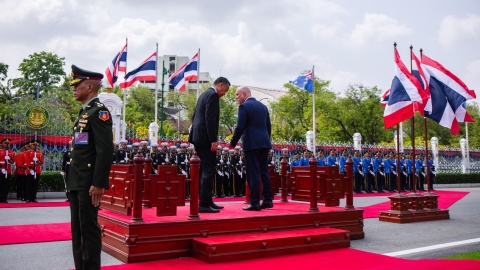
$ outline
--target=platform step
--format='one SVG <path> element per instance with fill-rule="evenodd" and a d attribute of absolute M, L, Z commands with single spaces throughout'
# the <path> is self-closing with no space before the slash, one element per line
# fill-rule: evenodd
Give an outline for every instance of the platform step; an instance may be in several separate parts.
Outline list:
<path fill-rule="evenodd" d="M 350 247 L 349 231 L 345 230 L 330 228 L 316 228 L 312 229 L 283 231 L 225 236 L 221 236 L 205 238 L 193 238 L 193 257 L 202 261 L 209 263 L 215 263 L 236 261 L 300 253 L 346 247 Z"/>

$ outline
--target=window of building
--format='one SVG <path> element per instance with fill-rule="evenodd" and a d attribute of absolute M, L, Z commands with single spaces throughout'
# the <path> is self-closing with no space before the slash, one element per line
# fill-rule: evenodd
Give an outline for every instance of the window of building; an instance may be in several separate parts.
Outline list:
<path fill-rule="evenodd" d="M 176 64 L 175 57 L 169 57 L 169 69 L 172 74 L 176 71 L 176 67 L 175 62 Z"/>

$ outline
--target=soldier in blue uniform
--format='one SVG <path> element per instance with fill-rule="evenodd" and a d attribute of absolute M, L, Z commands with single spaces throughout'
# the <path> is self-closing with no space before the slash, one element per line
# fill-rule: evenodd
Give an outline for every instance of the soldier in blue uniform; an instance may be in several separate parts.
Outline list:
<path fill-rule="evenodd" d="M 429 185 L 430 190 L 436 190 L 432 188 L 435 181 L 436 172 L 435 167 L 431 154 L 428 154 L 428 171 L 430 179 L 430 187 Z"/>
<path fill-rule="evenodd" d="M 373 165 L 375 176 L 375 181 L 377 185 L 377 192 L 384 192 L 385 175 L 383 162 L 380 151 L 376 151 L 378 152 L 375 154 L 375 158 L 373 161 Z"/>
<path fill-rule="evenodd" d="M 370 156 L 370 151 L 366 151 L 366 152 L 362 161 L 363 172 L 365 176 L 365 184 L 364 182 L 365 187 L 365 191 L 368 193 L 372 193 L 372 184 L 374 175 L 373 171 L 373 167 L 372 162 Z"/>
<path fill-rule="evenodd" d="M 425 178 L 424 165 L 422 161 L 422 155 L 418 153 L 415 162 L 416 171 L 417 177 L 417 190 L 422 191 L 424 191 L 424 180 Z"/>
<path fill-rule="evenodd" d="M 300 165 L 298 166 L 309 166 L 309 161 L 311 157 L 311 152 L 308 150 L 306 150 L 304 154 L 304 157 L 300 159 Z"/>
<path fill-rule="evenodd" d="M 330 154 L 327 158 L 327 166 L 334 166 L 338 165 L 336 161 L 335 152 L 336 151 L 332 150 L 331 149 Z"/>
<path fill-rule="evenodd" d="M 295 160 L 291 161 L 291 165 L 292 167 L 295 166 L 301 166 L 301 161 L 299 157 L 299 155 L 300 154 L 296 153 L 295 152 L 294 159 Z"/>
<path fill-rule="evenodd" d="M 342 151 L 342 155 L 339 159 L 339 172 L 345 174 L 346 176 L 346 162 L 348 158 L 348 152 L 346 149 Z"/>
<path fill-rule="evenodd" d="M 361 189 L 362 185 L 361 183 L 363 178 L 363 173 L 361 165 L 360 151 L 356 150 L 354 152 L 354 157 L 352 158 L 353 162 L 354 182 L 354 189 L 355 193 L 362 193 Z"/>
<path fill-rule="evenodd" d="M 411 154 L 407 153 L 405 159 L 405 165 L 407 173 L 407 185 L 406 189 L 409 191 L 413 191 L 413 175 L 414 175 L 412 171 L 413 167 L 413 163 L 411 159 Z"/>
<path fill-rule="evenodd" d="M 320 149 L 318 152 L 317 156 L 316 160 L 317 158 L 317 166 L 326 166 L 326 164 L 324 156 L 323 150 Z"/>

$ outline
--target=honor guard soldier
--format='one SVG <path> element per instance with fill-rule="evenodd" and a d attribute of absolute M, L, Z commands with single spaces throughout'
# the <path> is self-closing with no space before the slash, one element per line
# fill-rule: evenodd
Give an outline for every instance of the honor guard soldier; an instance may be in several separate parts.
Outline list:
<path fill-rule="evenodd" d="M 17 200 L 23 200 L 26 196 L 26 167 L 24 154 L 25 150 L 25 145 L 20 146 L 20 151 L 19 153 L 15 155 L 15 173 L 17 181 Z"/>
<path fill-rule="evenodd" d="M 275 160 L 276 162 L 274 155 L 274 150 L 272 149 L 271 148 L 268 154 L 267 161 L 269 166 L 270 165 L 275 166 Z"/>
<path fill-rule="evenodd" d="M 355 150 L 354 153 L 354 157 L 352 158 L 353 162 L 354 182 L 354 189 L 355 193 L 362 193 L 361 188 L 361 183 L 363 178 L 362 174 L 364 173 L 360 170 L 361 166 L 361 161 L 360 154 L 358 150 Z"/>
<path fill-rule="evenodd" d="M 365 181 L 364 183 L 365 187 L 365 191 L 368 193 L 372 193 L 373 177 L 374 179 L 373 165 L 370 156 L 371 156 L 370 151 L 366 151 L 366 152 L 362 161 L 363 172 L 365 176 Z"/>
<path fill-rule="evenodd" d="M 121 140 L 119 149 L 118 149 L 115 154 L 117 164 L 129 164 L 130 162 L 129 158 L 130 154 L 127 148 L 127 140 Z"/>
<path fill-rule="evenodd" d="M 238 197 L 242 196 L 242 181 L 244 181 L 243 175 L 242 172 L 242 166 L 241 162 L 240 147 L 238 146 L 237 145 L 233 151 L 233 156 L 232 154 L 230 160 L 232 167 L 232 173 L 233 187 L 233 191 L 234 197 Z"/>
<path fill-rule="evenodd" d="M 148 148 L 148 142 L 146 141 L 141 141 L 140 144 L 140 150 L 144 158 L 146 158 L 149 153 Z"/>
<path fill-rule="evenodd" d="M 168 165 L 169 163 L 168 142 L 162 142 L 161 144 L 162 148 L 158 154 L 157 158 L 158 162 L 158 165 Z"/>
<path fill-rule="evenodd" d="M 223 179 L 223 164 L 224 162 L 222 156 L 222 148 L 221 146 L 217 146 L 216 155 L 216 173 L 214 181 L 214 192 L 213 192 L 217 198 L 224 197 L 222 193 Z"/>
<path fill-rule="evenodd" d="M 383 192 L 384 186 L 384 179 L 383 166 L 383 162 L 381 157 L 381 153 L 378 151 L 377 151 L 373 160 L 373 171 L 375 175 L 376 188 L 379 193 Z"/>
<path fill-rule="evenodd" d="M 116 153 L 119 148 L 119 142 L 114 142 L 114 146 L 113 157 L 112 164 L 117 164 Z"/>
<path fill-rule="evenodd" d="M 0 165 L 1 169 L 0 180 L 0 203 L 8 203 L 7 199 L 10 187 L 10 182 L 12 171 L 12 166 L 15 162 L 15 154 L 10 148 L 10 138 L 4 138 L 1 142 L 2 148 L 0 151 Z"/>
<path fill-rule="evenodd" d="M 38 186 L 38 182 L 40 181 L 41 171 L 41 165 L 44 164 L 44 157 L 42 153 L 37 150 L 38 144 L 35 140 L 34 142 L 30 143 L 30 149 L 26 153 L 26 158 L 27 170 L 29 174 L 27 174 L 27 202 L 37 202 L 37 198 L 36 198 Z"/>
<path fill-rule="evenodd" d="M 291 161 L 291 165 L 292 167 L 297 166 L 301 166 L 301 162 L 299 153 L 295 153 L 294 155 L 294 159 Z"/>
<path fill-rule="evenodd" d="M 317 166 L 326 166 L 326 164 L 323 151 L 321 150 L 319 150 L 317 156 Z"/>
<path fill-rule="evenodd" d="M 180 150 L 176 156 L 176 163 L 178 167 L 178 173 L 186 176 L 186 178 L 190 178 L 189 177 L 187 166 L 189 161 L 188 162 L 187 148 L 187 144 L 183 143 L 180 146 Z M 190 198 L 190 182 L 186 182 L 186 198 Z"/>
<path fill-rule="evenodd" d="M 330 152 L 330 154 L 327 158 L 327 166 L 337 166 L 338 164 L 336 160 L 335 153 L 336 152 L 332 149 Z"/>
<path fill-rule="evenodd" d="M 389 154 L 389 156 L 388 160 L 385 160 L 385 166 L 386 168 L 388 164 L 389 170 L 389 176 L 388 174 L 389 182 L 389 191 L 392 192 L 396 191 L 397 187 L 396 188 L 398 174 L 397 173 L 397 163 L 395 159 L 395 154 L 392 150 Z"/>
<path fill-rule="evenodd" d="M 300 159 L 300 166 L 309 166 L 309 161 L 311 156 L 311 152 L 308 150 L 306 150 L 304 154 L 304 157 Z"/>
<path fill-rule="evenodd" d="M 150 155 L 152 160 L 152 173 L 154 174 L 158 174 L 158 164 L 159 166 L 158 160 L 159 152 L 158 145 L 157 143 L 153 143 L 151 146 L 151 151 Z"/>
<path fill-rule="evenodd" d="M 283 148 L 282 151 L 282 156 L 280 158 L 280 163 L 284 158 L 288 163 L 287 168 L 287 172 L 291 171 L 290 170 L 291 163 L 290 158 L 288 154 L 288 148 Z"/>
<path fill-rule="evenodd" d="M 339 172 L 345 175 L 346 177 L 346 162 L 348 158 L 348 152 L 345 148 L 342 152 L 342 156 L 339 159 Z"/>
<path fill-rule="evenodd" d="M 231 164 L 229 152 L 230 149 L 228 147 L 224 147 L 223 150 L 222 154 L 224 161 L 223 170 L 224 174 L 223 181 L 223 191 L 225 196 L 232 196 L 231 185 L 231 168 L 230 166 Z"/>
<path fill-rule="evenodd" d="M 65 189 L 67 200 L 68 201 L 69 201 L 68 196 L 68 191 L 66 187 L 66 181 L 70 166 L 71 155 L 72 145 L 72 139 L 71 141 L 70 139 L 68 148 L 64 151 L 63 156 L 61 170 L 61 174 L 64 181 Z"/>
<path fill-rule="evenodd" d="M 72 249 L 76 269 L 100 269 L 101 262 L 102 232 L 97 218 L 101 199 L 105 189 L 109 189 L 109 175 L 111 167 L 111 157 L 113 150 L 112 117 L 105 105 L 100 102 L 97 96 L 101 86 L 102 74 L 84 70 L 72 65 L 72 75 L 73 79 L 70 84 L 73 88 L 73 94 L 75 99 L 83 104 L 73 127 L 74 137 L 72 144 L 71 162 L 67 179 L 67 187 L 69 196 L 71 215 Z"/>
<path fill-rule="evenodd" d="M 176 155 L 177 157 L 177 147 L 173 145 L 174 146 L 170 146 L 170 154 L 168 160 L 169 158 L 169 164 L 172 165 L 178 165 L 177 162 Z"/>
<path fill-rule="evenodd" d="M 140 148 L 140 143 L 136 142 L 132 144 L 132 151 L 130 152 L 129 161 L 130 164 L 133 164 L 133 160 L 135 156 L 138 152 Z"/>

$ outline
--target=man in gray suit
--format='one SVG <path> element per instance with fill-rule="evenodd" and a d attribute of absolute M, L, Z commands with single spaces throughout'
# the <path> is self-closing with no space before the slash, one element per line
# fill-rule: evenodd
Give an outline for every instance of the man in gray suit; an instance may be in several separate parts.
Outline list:
<path fill-rule="evenodd" d="M 199 213 L 215 213 L 224 208 L 213 203 L 212 196 L 213 181 L 215 174 L 217 141 L 218 137 L 219 119 L 220 109 L 219 102 L 219 98 L 223 96 L 229 89 L 230 83 L 225 77 L 219 77 L 214 81 L 214 85 L 203 92 L 198 98 L 192 119 L 192 126 L 189 135 L 189 142 L 194 144 L 196 152 L 201 160 L 200 168 L 202 173 L 200 179 L 200 192 Z"/>
<path fill-rule="evenodd" d="M 268 168 L 268 155 L 269 151 L 272 147 L 270 140 L 271 134 L 271 124 L 268 110 L 266 106 L 251 96 L 251 90 L 244 86 L 237 89 L 236 94 L 236 99 L 239 104 L 237 124 L 230 144 L 233 148 L 242 136 L 243 149 L 245 153 L 245 162 L 247 179 L 250 190 L 250 206 L 243 208 L 243 210 L 250 211 L 259 211 L 262 209 L 273 207 L 272 198 L 271 186 Z M 263 187 L 263 201 L 260 205 L 260 180 Z"/>

